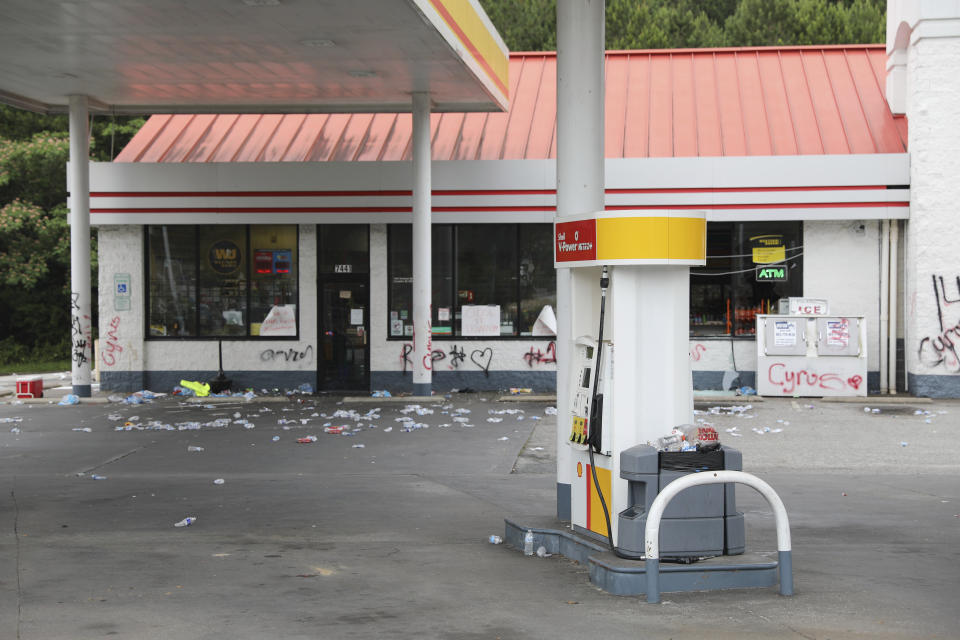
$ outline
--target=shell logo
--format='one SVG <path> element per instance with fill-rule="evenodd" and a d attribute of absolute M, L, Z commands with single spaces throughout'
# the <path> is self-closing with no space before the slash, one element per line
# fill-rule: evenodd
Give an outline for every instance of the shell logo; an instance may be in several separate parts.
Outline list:
<path fill-rule="evenodd" d="M 578 478 L 582 478 L 583 476 L 583 467 L 582 462 L 578 462 L 577 465 L 577 474 Z"/>

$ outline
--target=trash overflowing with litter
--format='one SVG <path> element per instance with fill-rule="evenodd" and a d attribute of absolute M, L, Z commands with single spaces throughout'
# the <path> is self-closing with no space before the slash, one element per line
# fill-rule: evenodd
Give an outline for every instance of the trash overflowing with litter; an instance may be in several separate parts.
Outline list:
<path fill-rule="evenodd" d="M 659 451 L 677 452 L 698 451 L 709 451 L 717 449 L 720 445 L 719 435 L 714 427 L 705 425 L 684 424 L 676 427 L 668 435 L 658 438 L 654 444 Z"/>

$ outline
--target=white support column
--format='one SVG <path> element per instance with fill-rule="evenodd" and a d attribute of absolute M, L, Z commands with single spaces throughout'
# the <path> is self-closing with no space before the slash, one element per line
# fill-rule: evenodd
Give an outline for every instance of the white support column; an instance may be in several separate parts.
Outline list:
<path fill-rule="evenodd" d="M 897 335 L 898 331 L 897 314 L 898 288 L 898 260 L 899 220 L 891 220 L 889 226 L 889 276 L 888 280 L 889 302 L 887 306 L 889 311 L 888 338 L 888 379 L 887 384 L 890 394 L 897 394 Z"/>
<path fill-rule="evenodd" d="M 569 216 L 602 210 L 605 204 L 604 149 L 604 93 L 605 9 L 603 0 L 557 0 L 557 221 Z M 570 431 L 571 416 L 568 396 L 570 357 L 573 339 L 578 335 L 596 332 L 596 327 L 583 326 L 575 320 L 572 302 L 576 280 L 567 269 L 559 269 L 557 279 L 557 308 L 558 324 L 557 347 L 557 420 L 557 516 L 564 521 L 571 518 L 570 496 L 573 473 L 572 457 L 567 441 Z"/>
<path fill-rule="evenodd" d="M 432 305 L 431 300 L 432 284 L 431 182 L 430 101 L 429 94 L 424 92 L 413 93 L 412 157 L 413 163 L 412 215 L 413 291 L 413 393 L 418 396 L 430 396 L 432 383 L 432 362 L 430 357 L 432 348 Z"/>
<path fill-rule="evenodd" d="M 880 290 L 879 294 L 880 302 L 879 309 L 880 359 L 879 368 L 880 380 L 880 394 L 888 393 L 887 382 L 887 351 L 885 344 L 889 337 L 889 319 L 888 315 L 889 283 L 888 277 L 890 272 L 889 263 L 889 237 L 891 221 L 884 219 L 881 223 L 880 246 Z"/>
<path fill-rule="evenodd" d="M 71 248 L 71 348 L 73 393 L 81 397 L 91 397 L 91 372 L 92 350 L 91 319 L 91 280 L 89 189 L 89 153 L 88 98 L 84 96 L 70 96 L 69 107 L 69 140 L 70 162 L 69 169 Z"/>

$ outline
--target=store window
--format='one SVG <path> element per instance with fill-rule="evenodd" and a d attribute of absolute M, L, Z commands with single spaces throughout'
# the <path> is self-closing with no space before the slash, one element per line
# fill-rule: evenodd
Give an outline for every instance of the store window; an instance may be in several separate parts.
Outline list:
<path fill-rule="evenodd" d="M 774 312 L 779 298 L 802 295 L 803 252 L 802 241 L 802 222 L 733 223 L 709 222 L 707 228 L 707 266 L 691 268 L 690 299 L 690 331 L 693 336 L 727 335 L 732 336 L 752 336 L 755 332 L 755 319 L 757 314 Z"/>
<path fill-rule="evenodd" d="M 434 336 L 478 335 L 464 328 L 464 313 L 468 324 L 481 315 L 489 330 L 485 335 L 510 336 L 531 335 L 533 326 L 545 304 L 555 306 L 556 297 L 552 250 L 552 226 L 548 224 L 463 224 L 461 225 L 432 225 L 432 328 Z M 390 225 L 388 237 L 389 253 L 389 335 L 393 338 L 408 338 L 413 335 L 412 286 L 412 231 L 410 225 Z"/>
<path fill-rule="evenodd" d="M 148 335 L 153 338 L 216 337 L 288 337 L 297 336 L 298 262 L 296 225 L 218 225 L 196 226 L 153 225 L 147 227 L 147 313 Z"/>

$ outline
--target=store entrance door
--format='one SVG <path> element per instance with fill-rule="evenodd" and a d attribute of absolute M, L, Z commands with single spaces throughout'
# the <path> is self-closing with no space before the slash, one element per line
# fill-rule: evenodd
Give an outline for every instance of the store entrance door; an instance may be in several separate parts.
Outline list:
<path fill-rule="evenodd" d="M 318 371 L 319 391 L 369 391 L 369 317 L 370 303 L 369 280 L 369 234 L 367 225 L 318 225 L 319 270 L 318 275 L 318 325 L 319 346 Z"/>
<path fill-rule="evenodd" d="M 367 390 L 369 386 L 368 363 L 368 323 L 369 295 L 367 282 L 356 281 L 323 282 L 321 294 L 320 365 L 319 377 L 321 390 Z"/>

